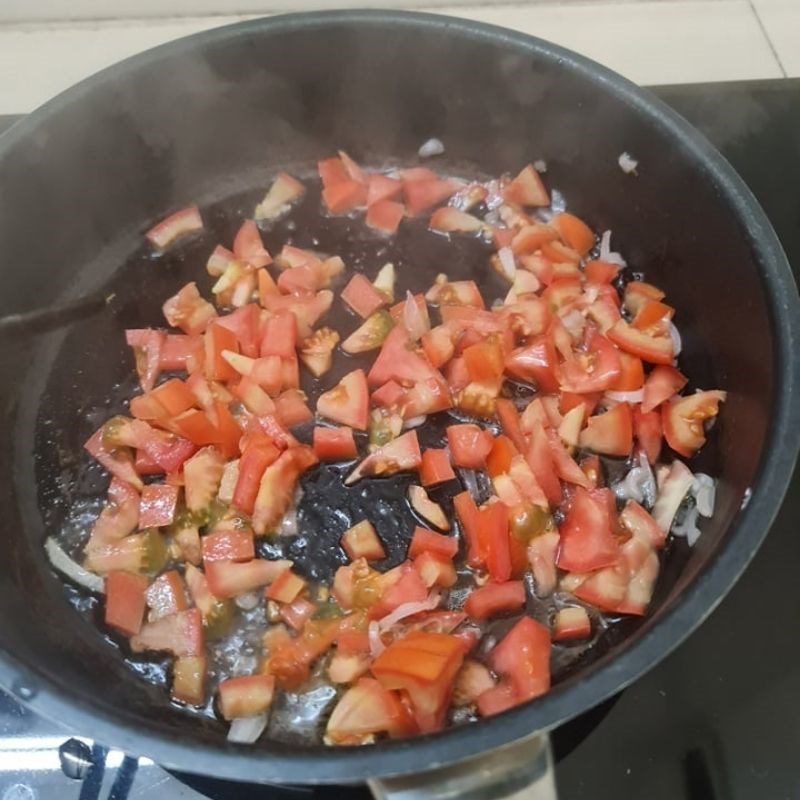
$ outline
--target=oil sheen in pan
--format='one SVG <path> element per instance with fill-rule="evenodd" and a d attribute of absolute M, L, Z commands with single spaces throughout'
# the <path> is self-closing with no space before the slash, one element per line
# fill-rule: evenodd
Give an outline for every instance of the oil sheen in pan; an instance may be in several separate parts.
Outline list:
<path fill-rule="evenodd" d="M 131 356 L 124 342 L 124 328 L 164 325 L 160 304 L 187 281 L 194 281 L 208 298 L 212 282 L 204 267 L 209 253 L 217 243 L 229 244 L 242 220 L 250 215 L 262 192 L 249 192 L 203 208 L 204 232 L 156 258 L 144 243 L 115 274 L 108 291 L 115 293 L 110 313 L 78 323 L 66 339 L 49 381 L 40 411 L 36 445 L 39 498 L 49 534 L 58 535 L 67 552 L 78 555 L 102 503 L 108 478 L 82 449 L 82 443 L 109 415 L 128 412 L 125 400 L 136 388 Z M 275 253 L 286 243 L 341 256 L 348 268 L 373 277 L 384 262 L 394 262 L 397 273 L 396 297 L 426 290 L 440 271 L 452 279 L 475 279 L 488 303 L 504 295 L 507 287 L 489 266 L 490 247 L 478 238 L 460 235 L 449 237 L 427 231 L 426 218 L 405 221 L 396 235 L 388 240 L 367 229 L 361 218 L 329 217 L 320 212 L 319 187 L 311 181 L 309 192 L 289 216 L 262 230 L 265 247 Z M 346 488 L 342 479 L 350 466 L 323 463 L 302 476 L 297 535 L 260 540 L 260 555 L 292 558 L 298 572 L 314 580 L 328 582 L 346 557 L 338 542 L 343 532 L 357 521 L 369 517 L 380 534 L 388 556 L 376 565 L 382 571 L 404 560 L 410 535 L 417 522 L 404 497 L 413 475 L 367 480 Z M 253 670 L 259 661 L 261 633 L 266 625 L 263 601 L 252 610 L 237 609 L 229 635 L 209 647 L 209 703 L 195 713 L 213 715 L 213 689 L 219 677 Z M 279 695 L 273 708 L 267 735 L 295 742 L 318 741 L 320 726 L 336 695 L 318 667 L 302 693 Z M 610 618 L 590 609 L 594 623 L 592 640 L 554 645 L 552 666 L 554 684 L 575 673 L 639 627 L 636 618 Z M 168 657 L 130 655 L 125 642 L 104 630 L 109 642 L 119 646 L 132 670 L 145 679 L 167 687 L 170 661 Z M 303 371 L 303 388 L 312 399 L 335 384 L 343 374 L 360 366 L 368 368 L 375 354 L 353 357 L 337 352 L 333 369 L 318 381 Z M 672 540 L 661 554 L 662 570 L 652 605 L 656 605 L 685 562 L 689 551 L 684 542 Z M 75 609 L 103 631 L 101 602 L 69 586 L 65 588 Z M 450 414 L 434 414 L 418 431 L 423 448 L 442 445 Z M 546 622 L 556 607 L 576 600 L 560 592 L 542 601 L 530 591 L 527 613 Z M 359 323 L 337 297 L 324 322 L 347 336 Z M 431 494 L 452 517 L 452 497 L 464 488 L 461 480 L 435 488 Z M 503 635 L 515 619 L 507 618 L 489 624 L 484 645 Z M 450 606 L 463 600 L 466 572 L 451 593 Z M 618 459 L 603 460 L 608 473 L 626 469 Z M 310 442 L 311 424 L 296 429 L 298 439 Z M 470 717 L 456 710 L 452 722 L 467 721 Z M 509 386 L 509 395 L 518 394 L 518 387 Z M 76 369 L 75 353 L 83 354 Z"/>

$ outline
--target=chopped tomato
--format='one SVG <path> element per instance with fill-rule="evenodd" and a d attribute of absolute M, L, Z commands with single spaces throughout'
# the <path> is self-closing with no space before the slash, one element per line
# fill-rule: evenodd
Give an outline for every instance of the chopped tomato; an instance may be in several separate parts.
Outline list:
<path fill-rule="evenodd" d="M 450 589 L 457 581 L 457 573 L 451 560 L 430 552 L 425 552 L 415 559 L 414 566 L 426 587 L 430 588 L 436 586 Z"/>
<path fill-rule="evenodd" d="M 271 263 L 272 259 L 268 251 L 264 248 L 258 228 L 255 222 L 251 220 L 246 220 L 239 229 L 234 239 L 233 246 L 233 252 L 237 258 L 248 263 L 255 268 L 265 267 Z"/>
<path fill-rule="evenodd" d="M 644 385 L 644 393 L 642 401 L 642 412 L 648 413 L 679 392 L 684 388 L 688 380 L 679 370 L 672 366 L 658 365 L 650 372 Z"/>
<path fill-rule="evenodd" d="M 478 526 L 478 538 L 480 548 L 484 555 L 486 566 L 493 580 L 499 582 L 507 581 L 511 576 L 511 557 L 509 539 L 508 508 L 501 502 L 494 502 L 486 505 L 479 510 Z"/>
<path fill-rule="evenodd" d="M 528 344 L 511 352 L 506 358 L 505 367 L 508 372 L 515 377 L 533 382 L 544 393 L 559 391 L 559 383 L 556 374 L 557 359 L 555 348 L 550 336 L 541 335 L 536 337 Z"/>
<path fill-rule="evenodd" d="M 376 311 L 386 304 L 386 297 L 362 274 L 356 272 L 341 293 L 341 298 L 352 310 L 364 319 L 368 318 Z"/>
<path fill-rule="evenodd" d="M 167 651 L 178 657 L 187 656 L 199 656 L 204 654 L 204 642 L 202 618 L 199 610 L 194 608 L 145 623 L 140 631 L 130 639 L 131 650 L 135 653 L 150 651 Z"/>
<path fill-rule="evenodd" d="M 482 619 L 506 612 L 517 611 L 524 607 L 526 601 L 525 588 L 523 581 L 508 581 L 503 583 L 491 583 L 479 588 L 472 590 L 466 599 L 464 609 L 471 618 Z"/>
<path fill-rule="evenodd" d="M 239 352 L 248 357 L 255 358 L 259 356 L 259 345 L 260 309 L 255 303 L 249 303 L 219 318 L 216 324 L 226 328 L 232 332 L 236 338 Z"/>
<path fill-rule="evenodd" d="M 578 606 L 573 606 L 560 609 L 556 614 L 553 632 L 553 640 L 559 642 L 587 638 L 591 632 L 591 621 L 585 608 Z"/>
<path fill-rule="evenodd" d="M 619 377 L 610 389 L 621 392 L 638 390 L 642 388 L 644 384 L 644 372 L 642 360 L 623 351 L 618 352 L 621 370 Z"/>
<path fill-rule="evenodd" d="M 367 186 L 363 183 L 352 179 L 348 179 L 325 188 L 322 193 L 323 200 L 329 211 L 333 214 L 341 214 L 356 208 L 360 208 L 366 205 L 367 193 Z"/>
<path fill-rule="evenodd" d="M 137 371 L 143 391 L 149 392 L 153 387 L 161 369 L 161 355 L 166 335 L 161 331 L 153 329 L 130 329 L 125 331 L 127 344 L 133 348 Z"/>
<path fill-rule="evenodd" d="M 641 306 L 632 322 L 632 327 L 641 330 L 646 331 L 654 327 L 659 325 L 662 321 L 671 319 L 674 313 L 673 308 L 657 300 L 649 300 Z"/>
<path fill-rule="evenodd" d="M 662 425 L 661 416 L 658 411 L 651 411 L 643 414 L 640 407 L 636 406 L 633 411 L 633 429 L 636 440 L 646 456 L 650 464 L 655 464 L 660 454 L 662 443 Z"/>
<path fill-rule="evenodd" d="M 580 434 L 580 446 L 601 454 L 617 456 L 628 456 L 631 452 L 633 441 L 633 422 L 630 405 L 626 403 L 620 403 L 602 414 L 589 417 L 587 421 L 587 426 Z"/>
<path fill-rule="evenodd" d="M 321 460 L 349 460 L 357 457 L 358 453 L 352 429 L 348 427 L 327 427 L 315 426 L 313 433 L 313 446 L 316 456 Z"/>
<path fill-rule="evenodd" d="M 290 507 L 299 476 L 307 469 L 317 463 L 317 459 L 312 449 L 306 446 L 300 446 L 286 449 L 276 461 L 268 466 L 263 474 L 253 509 L 252 520 L 254 531 L 259 535 L 265 534 L 278 524 Z"/>
<path fill-rule="evenodd" d="M 186 610 L 188 606 L 186 598 L 186 593 L 183 580 L 177 570 L 170 570 L 157 577 L 148 588 L 145 594 L 146 603 L 150 610 L 149 617 L 150 621 L 181 612 Z"/>
<path fill-rule="evenodd" d="M 575 491 L 572 504 L 560 529 L 561 538 L 557 558 L 559 568 L 572 572 L 587 572 L 616 564 L 619 559 L 619 548 L 613 536 L 610 525 L 608 509 L 579 486 Z"/>
<path fill-rule="evenodd" d="M 662 547 L 666 540 L 666 534 L 655 521 L 649 512 L 634 500 L 629 499 L 619 517 L 621 525 L 633 535 L 641 539 L 657 550 Z"/>
<path fill-rule="evenodd" d="M 479 219 L 470 214 L 450 206 L 438 208 L 432 215 L 429 222 L 429 229 L 441 232 L 477 232 L 483 229 L 484 223 Z"/>
<path fill-rule="evenodd" d="M 403 186 L 401 181 L 386 175 L 376 174 L 372 174 L 368 176 L 367 206 L 369 207 L 382 201 L 396 200 L 402 194 Z"/>
<path fill-rule="evenodd" d="M 456 281 L 450 282 L 444 275 L 440 275 L 434 284 L 425 295 L 426 300 L 443 307 L 452 306 L 466 306 L 483 310 L 485 306 L 483 298 L 475 282 L 471 280 Z M 443 322 L 447 323 L 453 317 L 442 314 Z"/>
<path fill-rule="evenodd" d="M 206 656 L 183 656 L 175 659 L 172 678 L 171 695 L 174 700 L 190 705 L 201 706 L 205 704 L 205 682 L 207 666 Z"/>
<path fill-rule="evenodd" d="M 417 177 L 407 169 L 402 175 L 404 197 L 409 215 L 415 216 L 448 199 L 458 190 L 459 184 L 454 181 L 439 178 L 435 175 L 431 177 Z"/>
<path fill-rule="evenodd" d="M 341 540 L 342 546 L 352 560 L 363 558 L 369 560 L 378 560 L 384 558 L 386 554 L 380 539 L 372 523 L 365 519 L 353 526 L 344 533 Z"/>
<path fill-rule="evenodd" d="M 563 211 L 551 218 L 550 225 L 557 230 L 562 240 L 582 257 L 595 245 L 595 236 L 591 229 L 579 218 Z"/>
<path fill-rule="evenodd" d="M 420 472 L 420 478 L 423 486 L 427 487 L 455 479 L 455 474 L 450 463 L 450 458 L 446 449 L 440 449 L 430 448 L 422 452 Z"/>
<path fill-rule="evenodd" d="M 285 310 L 273 314 L 266 320 L 260 342 L 260 353 L 261 357 L 276 356 L 283 358 L 288 358 L 294 355 L 298 337 L 298 327 L 296 315 L 290 310 Z"/>
<path fill-rule="evenodd" d="M 415 559 L 425 553 L 431 553 L 446 559 L 452 559 L 456 556 L 458 549 L 458 540 L 450 536 L 434 532 L 422 527 L 417 526 L 414 531 L 408 551 L 408 558 Z"/>
<path fill-rule="evenodd" d="M 561 366 L 562 388 L 569 392 L 582 393 L 603 391 L 609 389 L 620 379 L 621 367 L 618 351 L 610 341 L 595 329 L 590 327 L 587 331 L 586 342 L 586 352 L 578 351 Z"/>
<path fill-rule="evenodd" d="M 549 630 L 529 617 L 522 617 L 491 652 L 489 657 L 492 668 L 499 674 L 508 678 L 515 691 L 516 702 L 524 702 L 547 692 L 550 687 L 550 659 L 551 643 Z"/>
<path fill-rule="evenodd" d="M 653 336 L 646 332 L 637 330 L 621 319 L 612 326 L 607 332 L 608 338 L 622 349 L 631 354 L 639 357 L 649 363 L 671 365 L 674 357 L 674 347 L 672 339 L 669 335 Z"/>
<path fill-rule="evenodd" d="M 726 399 L 726 393 L 716 390 L 712 390 L 674 399 L 662 405 L 662 418 L 664 438 L 671 448 L 685 457 L 691 457 L 706 441 L 704 423 L 717 415 L 720 403 Z"/>
<path fill-rule="evenodd" d="M 497 685 L 484 691 L 477 699 L 477 705 L 479 714 L 484 717 L 500 713 L 513 707 L 520 702 L 514 687 L 508 680 L 501 680 Z"/>
<path fill-rule="evenodd" d="M 126 636 L 133 636 L 140 631 L 146 605 L 145 594 L 148 584 L 147 578 L 143 576 L 120 571 L 113 571 L 108 573 L 105 584 L 105 623 Z"/>
<path fill-rule="evenodd" d="M 272 703 L 275 681 L 274 677 L 266 675 L 252 675 L 229 678 L 219 684 L 219 696 L 220 712 L 225 719 L 230 721 L 238 718 L 255 716 L 266 712 Z"/>
<path fill-rule="evenodd" d="M 204 368 L 206 379 L 211 380 L 228 381 L 236 376 L 236 371 L 222 355 L 226 351 L 236 353 L 238 349 L 236 336 L 233 332 L 219 324 L 211 324 L 206 331 L 204 338 L 205 352 L 205 363 Z"/>
<path fill-rule="evenodd" d="M 139 510 L 139 527 L 144 528 L 168 526 L 173 522 L 179 493 L 177 487 L 164 484 L 150 484 L 142 488 Z"/>
<path fill-rule="evenodd" d="M 373 619 L 379 619 L 405 603 L 414 602 L 420 602 L 426 599 L 428 594 L 428 588 L 422 580 L 418 572 L 407 563 L 400 566 L 400 576 L 395 582 L 386 588 L 378 603 L 369 608 L 368 616 Z"/>
<path fill-rule="evenodd" d="M 226 560 L 209 561 L 205 566 L 205 572 L 209 588 L 215 597 L 221 598 L 235 597 L 270 584 L 291 565 L 291 561 L 281 560 L 272 561 L 257 558 L 246 562 L 238 562 Z"/>
<path fill-rule="evenodd" d="M 195 283 L 190 281 L 177 294 L 167 300 L 163 306 L 163 313 L 168 323 L 174 327 L 179 327 L 188 335 L 196 335 L 203 332 L 211 320 L 218 316 L 213 305 L 201 297 Z"/>
<path fill-rule="evenodd" d="M 317 401 L 317 410 L 319 414 L 331 420 L 351 427 L 357 430 L 366 430 L 368 422 L 369 406 L 369 393 L 366 376 L 363 370 L 359 369 L 348 374 L 332 389 L 322 394 Z"/>
<path fill-rule="evenodd" d="M 494 477 L 500 474 L 508 472 L 513 458 L 518 452 L 512 441 L 507 436 L 501 435 L 495 438 L 490 452 L 486 460 L 487 468 L 490 476 Z"/>
<path fill-rule="evenodd" d="M 413 632 L 388 646 L 374 661 L 370 670 L 384 688 L 403 690 L 408 693 L 417 723 L 422 731 L 431 731 L 440 728 L 444 722 L 444 717 L 452 692 L 454 679 L 463 662 L 464 650 L 460 641 L 455 637 L 446 634 Z"/>
<path fill-rule="evenodd" d="M 503 196 L 509 202 L 524 206 L 547 206 L 551 203 L 548 193 L 538 173 L 532 165 L 528 164 L 503 190 Z"/>
<path fill-rule="evenodd" d="M 489 339 L 464 348 L 463 355 L 471 381 L 483 382 L 493 384 L 502 378 L 504 367 L 504 359 L 502 346 L 497 339 Z"/>
<path fill-rule="evenodd" d="M 650 300 L 661 301 L 665 295 L 663 291 L 650 284 L 639 281 L 631 281 L 626 284 L 624 295 L 624 306 L 635 316 L 642 306 Z"/>
<path fill-rule="evenodd" d="M 368 207 L 365 221 L 367 226 L 373 229 L 389 235 L 394 234 L 397 230 L 405 214 L 405 209 L 404 204 L 387 199 L 377 201 Z"/>
<path fill-rule="evenodd" d="M 275 413 L 278 419 L 285 427 L 290 428 L 308 421 L 314 417 L 306 402 L 305 394 L 297 389 L 287 389 L 278 396 L 275 400 Z"/>
<path fill-rule="evenodd" d="M 254 537 L 252 529 L 246 528 L 223 530 L 209 533 L 202 537 L 202 556 L 205 563 L 222 560 L 239 561 L 249 561 L 255 557 Z"/>
<path fill-rule="evenodd" d="M 154 226 L 145 233 L 145 237 L 156 247 L 161 250 L 165 249 L 176 240 L 186 235 L 203 229 L 203 223 L 198 207 L 193 205 L 172 213 Z"/>
<path fill-rule="evenodd" d="M 328 289 L 320 291 L 313 295 L 270 295 L 264 298 L 264 304 L 269 311 L 277 314 L 281 312 L 291 312 L 296 319 L 297 335 L 300 339 L 305 339 L 311 335 L 313 325 L 330 309 L 333 299 L 333 293 Z M 288 343 L 284 342 L 282 346 L 288 348 Z M 264 354 L 262 342 L 262 354 Z"/>
<path fill-rule="evenodd" d="M 416 431 L 411 430 L 369 454 L 344 481 L 347 486 L 366 476 L 387 476 L 401 471 L 414 470 L 420 466 L 422 458 Z"/>
<path fill-rule="evenodd" d="M 270 584 L 265 591 L 265 595 L 268 599 L 285 604 L 293 604 L 306 587 L 306 583 L 304 579 L 294 573 L 291 569 L 287 569 Z"/>
<path fill-rule="evenodd" d="M 615 264 L 599 260 L 589 260 L 585 266 L 585 271 L 586 279 L 590 282 L 598 284 L 610 284 L 618 274 L 620 267 Z"/>
<path fill-rule="evenodd" d="M 447 428 L 448 443 L 454 465 L 472 469 L 479 469 L 485 466 L 486 460 L 493 446 L 493 439 L 490 433 L 471 423 L 451 425 Z"/>

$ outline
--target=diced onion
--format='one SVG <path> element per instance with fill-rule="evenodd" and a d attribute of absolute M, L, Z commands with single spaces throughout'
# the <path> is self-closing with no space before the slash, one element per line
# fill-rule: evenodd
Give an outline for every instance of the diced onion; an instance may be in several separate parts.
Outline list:
<path fill-rule="evenodd" d="M 606 397 L 617 402 L 640 403 L 643 399 L 644 392 L 643 388 L 638 390 L 628 391 L 606 391 L 605 396 Z"/>
<path fill-rule="evenodd" d="M 427 415 L 421 415 L 406 419 L 403 423 L 403 430 L 414 428 L 421 426 L 427 420 Z"/>
<path fill-rule="evenodd" d="M 76 583 L 94 592 L 105 593 L 105 582 L 103 578 L 87 570 L 70 558 L 53 538 L 49 537 L 45 543 L 45 549 L 52 566 L 58 571 Z"/>
<path fill-rule="evenodd" d="M 279 528 L 279 536 L 296 536 L 299 530 L 297 514 L 297 509 L 295 506 L 285 514 L 282 519 Z"/>
<path fill-rule="evenodd" d="M 698 511 L 701 516 L 709 518 L 713 515 L 715 504 L 716 484 L 713 478 L 706 474 L 702 473 L 695 473 L 691 491 L 695 498 Z"/>
<path fill-rule="evenodd" d="M 373 658 L 377 657 L 385 650 L 385 646 L 381 640 L 379 624 L 377 620 L 373 620 L 369 623 L 368 630 L 368 635 L 370 650 L 370 652 Z"/>
<path fill-rule="evenodd" d="M 443 154 L 445 151 L 445 147 L 441 140 L 435 138 L 431 138 L 421 145 L 418 151 L 419 158 L 427 158 Z"/>
<path fill-rule="evenodd" d="M 516 265 L 513 253 L 510 247 L 502 247 L 497 253 L 500 265 L 505 275 L 509 281 L 513 282 L 516 275 Z"/>
<path fill-rule="evenodd" d="M 682 340 L 679 332 L 676 326 L 669 320 L 669 333 L 673 343 L 673 354 L 675 358 L 681 353 L 682 347 Z"/>
<path fill-rule="evenodd" d="M 240 608 L 246 611 L 252 610 L 259 604 L 260 596 L 258 592 L 250 592 L 240 595 L 235 598 L 235 604 Z"/>
<path fill-rule="evenodd" d="M 580 338 L 583 332 L 585 325 L 585 320 L 582 314 L 577 309 L 573 309 L 566 314 L 561 318 L 561 322 L 573 338 L 574 339 Z"/>
<path fill-rule="evenodd" d="M 635 173 L 639 162 L 633 158 L 626 152 L 619 154 L 618 163 L 623 172 L 627 174 Z"/>
<path fill-rule="evenodd" d="M 645 455 L 640 454 L 639 465 L 631 469 L 627 474 L 624 479 L 613 485 L 612 489 L 616 497 L 621 500 L 631 499 L 648 507 L 652 507 L 656 500 L 656 491 L 655 478 Z"/>
<path fill-rule="evenodd" d="M 697 525 L 698 514 L 699 512 L 697 505 L 692 505 L 685 513 L 680 521 L 673 524 L 671 531 L 672 534 L 686 539 L 689 546 L 694 546 L 701 533 Z"/>
<path fill-rule="evenodd" d="M 542 159 L 539 159 L 533 162 L 533 166 L 536 171 L 540 173 L 547 173 L 547 165 L 546 161 Z"/>
<path fill-rule="evenodd" d="M 425 333 L 429 330 L 429 325 L 419 308 L 416 299 L 412 293 L 408 291 L 403 310 L 403 323 L 412 339 L 416 341 Z"/>
<path fill-rule="evenodd" d="M 601 237 L 599 260 L 622 267 L 627 266 L 627 263 L 619 253 L 612 251 L 610 246 L 611 234 L 611 230 L 606 230 Z"/>
<path fill-rule="evenodd" d="M 258 740 L 266 727 L 268 717 L 265 713 L 253 716 L 239 718 L 232 720 L 227 736 L 228 741 L 239 743 L 250 744 Z"/>
<path fill-rule="evenodd" d="M 560 213 L 566 210 L 567 206 L 565 197 L 557 190 L 553 189 L 551 192 L 551 207 L 554 214 Z"/>
<path fill-rule="evenodd" d="M 410 602 L 402 604 L 389 614 L 382 618 L 378 622 L 378 627 L 379 631 L 384 631 L 389 629 L 398 622 L 405 618 L 422 612 L 431 610 L 437 607 L 441 598 L 437 592 L 433 592 L 423 601 Z"/>
<path fill-rule="evenodd" d="M 649 508 L 653 507 L 657 499 L 658 493 L 655 476 L 645 453 L 641 452 L 639 458 L 640 468 L 642 471 L 642 476 L 641 487 L 644 505 Z"/>

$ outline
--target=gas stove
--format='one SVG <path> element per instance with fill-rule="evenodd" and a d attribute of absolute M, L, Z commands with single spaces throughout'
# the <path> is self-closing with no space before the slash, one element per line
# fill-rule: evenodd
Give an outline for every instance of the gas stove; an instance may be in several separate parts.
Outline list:
<path fill-rule="evenodd" d="M 656 668 L 617 697 L 553 732 L 560 800 L 639 798 L 650 800 L 768 800 L 800 798 L 800 770 L 796 767 L 800 740 L 800 584 L 796 578 L 800 558 L 800 472 L 796 471 L 787 497 L 771 533 L 745 575 L 712 616 L 688 640 Z M 85 737 L 86 731 L 68 731 L 35 715 L 8 696 L 0 693 L 0 800 L 256 800 L 322 799 L 361 800 L 370 796 L 363 787 L 250 786 L 172 773 L 150 760 L 113 750 Z M 756 82 L 658 87 L 653 91 L 707 135 L 745 179 L 767 212 L 798 274 L 800 270 L 800 79 Z M 18 118 L 0 116 L 0 131 Z"/>

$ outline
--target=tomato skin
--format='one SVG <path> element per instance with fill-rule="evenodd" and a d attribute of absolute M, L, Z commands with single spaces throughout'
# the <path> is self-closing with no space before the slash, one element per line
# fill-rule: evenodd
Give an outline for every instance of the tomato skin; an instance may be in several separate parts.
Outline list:
<path fill-rule="evenodd" d="M 550 687 L 550 661 L 551 639 L 549 630 L 539 623 L 526 616 L 520 619 L 490 653 L 490 663 L 494 670 L 499 674 L 507 677 L 514 688 L 517 702 L 524 702 L 547 692 Z"/>
<path fill-rule="evenodd" d="M 455 474 L 450 463 L 449 455 L 445 449 L 430 448 L 422 452 L 422 458 L 420 470 L 420 476 L 421 482 L 424 487 L 435 485 L 455 479 Z"/>
<path fill-rule="evenodd" d="M 633 443 L 633 420 L 630 405 L 626 403 L 619 403 L 612 408 L 602 414 L 589 417 L 587 421 L 587 426 L 580 434 L 580 447 L 589 449 L 597 453 L 615 456 L 626 456 L 630 454 Z"/>
<path fill-rule="evenodd" d="M 178 496 L 178 488 L 165 484 L 150 484 L 143 487 L 139 507 L 139 528 L 161 527 L 170 525 L 174 519 Z"/>
<path fill-rule="evenodd" d="M 486 566 L 492 579 L 498 583 L 510 580 L 512 570 L 509 537 L 508 508 L 501 502 L 494 502 L 488 504 L 479 510 L 479 522 L 478 537 L 481 549 L 485 554 Z"/>
<path fill-rule="evenodd" d="M 173 242 L 183 236 L 203 229 L 203 223 L 198 207 L 193 205 L 174 212 L 163 219 L 146 232 L 145 236 L 152 245 L 160 250 L 164 250 Z"/>
<path fill-rule="evenodd" d="M 560 540 L 556 563 L 564 571 L 582 573 L 615 565 L 619 560 L 619 548 L 611 530 L 608 510 L 602 503 L 597 501 L 583 487 L 577 487 L 572 504 L 560 529 Z"/>
<path fill-rule="evenodd" d="M 679 392 L 686 386 L 688 379 L 678 370 L 673 366 L 658 365 L 649 374 L 644 385 L 644 392 L 641 405 L 643 413 L 648 413 Z"/>
<path fill-rule="evenodd" d="M 691 457 L 706 441 L 703 422 L 718 415 L 719 403 L 726 399 L 726 393 L 718 390 L 709 390 L 671 400 L 661 406 L 664 438 L 669 446 L 678 453 L 687 458 Z"/>
<path fill-rule="evenodd" d="M 317 410 L 319 414 L 334 421 L 358 430 L 366 430 L 368 424 L 369 402 L 369 393 L 366 376 L 363 370 L 359 369 L 348 374 L 332 389 L 319 396 L 317 403 Z"/>
<path fill-rule="evenodd" d="M 255 557 L 254 539 L 252 529 L 247 528 L 234 530 L 222 530 L 206 534 L 202 538 L 202 554 L 204 563 L 223 560 L 238 561 L 249 561 Z"/>
<path fill-rule="evenodd" d="M 138 633 L 141 628 L 146 604 L 145 597 L 148 581 L 145 576 L 119 571 L 112 571 L 106 576 L 105 591 L 105 623 L 122 634 L 129 637 Z"/>
<path fill-rule="evenodd" d="M 352 429 L 348 427 L 329 427 L 315 426 L 313 433 L 313 446 L 316 456 L 321 460 L 349 460 L 357 457 L 358 453 Z"/>
<path fill-rule="evenodd" d="M 475 619 L 484 619 L 503 612 L 516 611 L 524 607 L 526 601 L 525 588 L 523 581 L 508 581 L 503 583 L 491 583 L 479 588 L 472 590 L 466 599 L 464 609 L 469 616 Z"/>
<path fill-rule="evenodd" d="M 453 463 L 457 466 L 474 469 L 482 468 L 485 464 L 486 458 L 491 450 L 493 443 L 492 435 L 475 424 L 465 423 L 464 424 L 450 425 L 447 429 L 447 437 Z"/>
<path fill-rule="evenodd" d="M 671 337 L 667 336 L 655 337 L 634 328 L 622 319 L 607 331 L 607 337 L 620 348 L 632 355 L 640 357 L 644 361 L 655 364 L 671 365 L 674 357 L 674 347 Z"/>
<path fill-rule="evenodd" d="M 431 553 L 446 559 L 453 559 L 458 551 L 458 539 L 432 531 L 416 525 L 407 554 L 410 559 L 415 559 L 425 553 Z"/>

